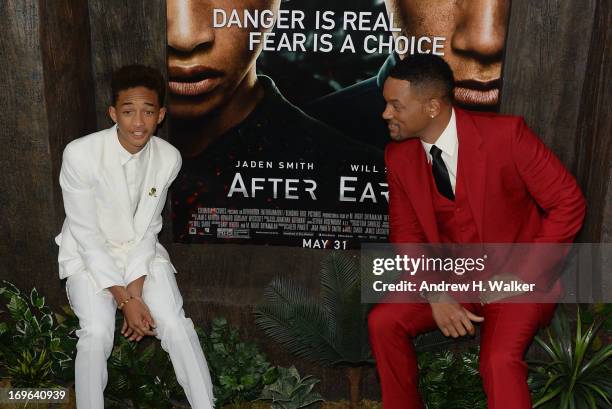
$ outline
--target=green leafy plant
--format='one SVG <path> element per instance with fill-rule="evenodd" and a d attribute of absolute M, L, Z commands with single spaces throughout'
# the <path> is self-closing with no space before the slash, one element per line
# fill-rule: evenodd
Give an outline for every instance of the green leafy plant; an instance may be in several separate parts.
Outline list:
<path fill-rule="evenodd" d="M 31 350 L 22 351 L 20 355 L 14 358 L 13 364 L 6 367 L 8 375 L 11 377 L 13 386 L 19 387 L 23 387 L 32 385 L 36 385 L 40 387 L 50 387 L 55 385 L 51 377 L 52 373 L 52 366 L 53 362 L 47 355 L 47 349 L 32 352 Z"/>
<path fill-rule="evenodd" d="M 593 304 L 589 304 L 579 309 L 581 320 L 583 325 L 590 325 L 598 319 L 603 320 L 601 327 L 600 334 L 605 335 L 612 335 L 612 304 L 598 303 Z"/>
<path fill-rule="evenodd" d="M 369 348 L 366 319 L 368 306 L 361 303 L 361 279 L 356 258 L 340 253 L 332 253 L 322 264 L 320 283 L 320 298 L 311 297 L 306 289 L 288 278 L 282 277 L 275 278 L 264 290 L 264 302 L 255 311 L 257 325 L 269 336 L 297 356 L 327 366 L 340 366 L 345 368 L 350 387 L 350 395 L 351 408 L 356 408 L 359 398 L 359 387 L 362 366 L 373 364 Z"/>
<path fill-rule="evenodd" d="M 560 308 L 546 332 L 546 338 L 536 337 L 535 340 L 544 351 L 549 360 L 538 360 L 530 361 L 530 367 L 532 374 L 530 381 L 531 387 L 534 392 L 534 408 L 551 409 L 561 409 L 584 408 L 595 409 L 612 407 L 612 363 L 610 359 L 612 355 L 612 345 L 603 346 L 595 351 L 593 345 L 596 336 L 607 317 L 603 316 L 597 317 L 588 327 L 584 328 L 579 310 L 577 316 L 574 334 L 566 312 Z"/>
<path fill-rule="evenodd" d="M 71 319 L 59 314 L 54 314 L 46 304 L 44 297 L 39 295 L 38 291 L 34 287 L 28 295 L 22 292 L 9 281 L 3 281 L 0 290 L 0 296 L 5 299 L 7 312 L 1 311 L 2 322 L 0 324 L 0 368 L 4 369 L 11 378 L 12 387 L 44 387 L 57 386 L 60 382 L 73 379 L 74 357 L 76 350 L 76 337 L 74 333 L 76 329 Z"/>
<path fill-rule="evenodd" d="M 419 369 L 420 374 L 419 381 L 420 390 L 427 409 L 486 409 L 486 396 L 482 387 L 479 371 L 479 363 L 478 348 L 470 348 L 469 350 L 457 353 L 450 351 L 422 352 L 418 355 Z"/>
<path fill-rule="evenodd" d="M 289 368 L 277 367 L 278 377 L 276 381 L 269 385 L 265 386 L 259 398 L 260 400 L 270 402 L 270 409 L 298 409 L 311 407 L 316 403 L 324 400 L 320 394 L 312 391 L 316 384 L 320 382 L 318 379 L 308 376 L 301 378 L 296 368 L 292 366 Z"/>
<path fill-rule="evenodd" d="M 255 344 L 241 341 L 237 330 L 229 326 L 227 320 L 223 318 L 215 318 L 212 323 L 212 328 L 208 335 L 199 329 L 198 332 L 209 367 L 213 382 L 216 405 L 220 407 L 229 403 L 239 403 L 256 399 L 265 385 L 273 383 L 276 379 L 276 370 L 267 360 L 264 354 L 260 352 Z"/>

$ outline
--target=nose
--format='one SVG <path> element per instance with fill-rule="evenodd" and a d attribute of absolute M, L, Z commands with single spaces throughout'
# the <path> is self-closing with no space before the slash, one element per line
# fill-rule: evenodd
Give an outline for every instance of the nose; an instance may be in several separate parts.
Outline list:
<path fill-rule="evenodd" d="M 140 128 L 144 126 L 145 124 L 145 115 L 146 115 L 145 111 L 141 110 L 137 110 L 132 118 L 131 125 L 135 128 Z"/>
<path fill-rule="evenodd" d="M 134 126 L 138 127 L 140 126 L 144 126 L 145 122 L 144 120 L 145 112 L 139 112 L 135 115 Z"/>
<path fill-rule="evenodd" d="M 384 111 L 382 112 L 382 116 L 384 120 L 388 120 L 392 119 L 393 116 L 391 112 L 391 108 L 390 104 L 387 104 L 385 107 Z"/>
<path fill-rule="evenodd" d="M 492 61 L 501 60 L 503 54 L 508 20 L 509 0 L 470 0 L 460 2 L 455 30 L 452 37 L 451 46 L 456 53 L 464 54 L 483 61 Z"/>
<path fill-rule="evenodd" d="M 183 54 L 192 52 L 197 48 L 213 44 L 215 35 L 212 26 L 212 8 L 209 2 L 198 2 L 190 0 L 167 0 L 167 39 L 170 50 Z"/>

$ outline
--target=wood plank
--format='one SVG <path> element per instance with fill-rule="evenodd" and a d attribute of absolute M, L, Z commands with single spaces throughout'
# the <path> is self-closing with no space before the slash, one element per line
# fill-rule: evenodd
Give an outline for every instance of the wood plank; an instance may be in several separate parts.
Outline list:
<path fill-rule="evenodd" d="M 577 178 L 584 190 L 588 205 L 585 225 L 578 239 L 584 242 L 595 242 L 612 243 L 612 114 L 610 110 L 612 103 L 612 60 L 612 33 L 609 28 L 612 17 L 612 4 L 605 0 L 598 0 L 587 63 L 587 73 L 581 98 L 576 143 L 576 148 L 579 153 Z M 608 252 L 602 255 L 602 263 L 594 268 L 593 279 L 595 294 L 599 299 L 612 299 L 612 277 L 603 270 L 603 265 L 612 263 L 612 255 Z"/>
<path fill-rule="evenodd" d="M 66 303 L 57 274 L 57 247 L 52 238 L 58 233 L 63 214 L 58 178 L 61 151 L 66 143 L 93 125 L 88 119 L 87 88 L 92 86 L 86 75 L 89 71 L 88 44 L 81 41 L 88 36 L 87 27 L 76 21 L 86 16 L 86 4 L 80 0 L 58 3 L 33 1 L 9 0 L 0 3 L 0 17 L 4 23 L 3 34 L 0 38 L 0 53 L 7 68 L 0 72 L 0 109 L 1 137 L 4 145 L 0 153 L 0 160 L 5 166 L 0 177 L 0 222 L 4 233 L 0 245 L 0 257 L 3 262 L 2 277 L 15 282 L 25 289 L 36 286 L 53 301 Z M 85 64 L 75 64 L 75 56 L 83 59 Z M 82 79 L 83 83 L 77 83 L 76 79 Z"/>
<path fill-rule="evenodd" d="M 67 143 L 83 135 L 96 131 L 95 104 L 94 94 L 95 88 L 93 81 L 90 60 L 91 52 L 89 38 L 88 12 L 86 0 L 71 0 L 62 2 L 40 2 L 40 19 L 41 57 L 44 74 L 44 89 L 47 115 L 49 147 L 52 170 L 51 174 L 54 188 L 58 232 L 64 219 L 63 204 L 61 200 L 61 189 L 58 183 L 62 152 Z M 70 120 L 66 120 L 68 112 Z"/>
<path fill-rule="evenodd" d="M 537 1 L 521 0 L 513 0 L 511 5 L 509 26 L 504 63 L 501 112 L 524 116 L 528 124 L 572 171 L 576 170 L 576 157 L 575 142 L 580 100 L 585 74 L 595 8 L 595 0 L 578 1 L 544 0 Z"/>
<path fill-rule="evenodd" d="M 96 110 L 99 130 L 112 124 L 107 112 L 111 99 L 110 90 L 110 81 L 112 72 L 122 66 L 135 63 L 147 65 L 157 68 L 166 73 L 166 11 L 165 0 L 134 1 L 130 0 L 89 0 L 89 22 L 91 29 L 92 59 L 93 74 L 96 87 Z"/>

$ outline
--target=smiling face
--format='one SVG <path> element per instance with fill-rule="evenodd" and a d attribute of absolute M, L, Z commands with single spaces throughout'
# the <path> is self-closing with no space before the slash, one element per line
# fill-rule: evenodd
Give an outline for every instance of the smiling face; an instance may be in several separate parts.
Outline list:
<path fill-rule="evenodd" d="M 249 33 L 253 28 L 228 27 L 213 28 L 214 9 L 223 10 L 228 17 L 235 10 L 242 20 L 244 10 L 253 11 L 271 9 L 275 16 L 281 0 L 237 0 L 229 2 L 224 0 L 167 0 L 167 28 L 168 50 L 169 96 L 168 108 L 175 117 L 187 119 L 200 117 L 228 103 L 241 83 L 250 75 L 255 78 L 255 61 L 261 50 L 261 44 L 249 50 Z"/>
<path fill-rule="evenodd" d="M 422 137 L 432 122 L 430 100 L 412 86 L 410 82 L 392 77 L 388 77 L 384 84 L 383 93 L 386 103 L 386 107 L 382 115 L 388 124 L 391 139 L 397 142 L 413 138 Z"/>
<path fill-rule="evenodd" d="M 480 109 L 495 109 L 499 103 L 499 95 L 501 84 L 502 61 L 506 35 L 510 0 L 433 0 L 429 1 L 413 0 L 385 0 L 388 11 L 394 13 L 395 25 L 403 28 L 403 34 L 418 36 L 442 36 L 446 38 L 444 49 L 444 58 L 451 67 L 455 75 L 455 83 L 454 97 L 456 102 L 466 107 Z"/>
<path fill-rule="evenodd" d="M 156 92 L 147 88 L 142 86 L 125 89 L 119 92 L 117 98 L 115 105 L 109 107 L 109 114 L 112 119 L 117 125 L 119 141 L 124 148 L 133 155 L 143 149 L 154 133 L 158 124 L 163 121 L 165 114 L 165 108 L 159 106 L 158 96 Z"/>

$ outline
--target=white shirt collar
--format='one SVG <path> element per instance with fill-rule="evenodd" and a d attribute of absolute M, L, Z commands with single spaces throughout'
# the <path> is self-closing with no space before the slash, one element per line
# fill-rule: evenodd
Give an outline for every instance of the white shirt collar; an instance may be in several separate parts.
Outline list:
<path fill-rule="evenodd" d="M 440 150 L 451 158 L 456 156 L 458 142 L 456 122 L 455 112 L 452 108 L 451 117 L 446 127 L 435 143 L 435 144 Z M 421 140 L 422 145 L 427 155 L 428 161 L 432 161 L 430 150 L 433 145 L 425 142 Z"/>
<path fill-rule="evenodd" d="M 121 165 L 124 165 L 132 159 L 139 159 L 142 155 L 148 148 L 150 140 L 147 143 L 143 149 L 136 153 L 132 154 L 125 149 L 121 144 L 119 140 L 118 129 L 117 125 L 115 125 L 115 139 L 116 145 Z"/>

